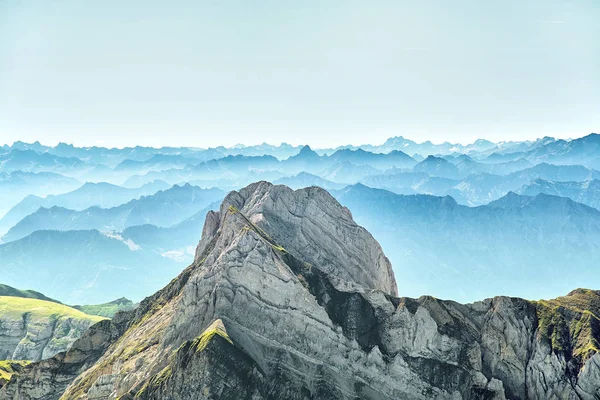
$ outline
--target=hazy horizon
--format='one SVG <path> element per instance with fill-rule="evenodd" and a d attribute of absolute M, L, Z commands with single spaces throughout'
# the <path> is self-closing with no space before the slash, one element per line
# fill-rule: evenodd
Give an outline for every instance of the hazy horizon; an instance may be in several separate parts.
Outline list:
<path fill-rule="evenodd" d="M 331 149 L 346 146 L 357 146 L 373 145 L 375 146 L 384 144 L 387 139 L 398 137 L 413 141 L 418 144 L 423 143 L 428 141 L 437 145 L 447 142 L 454 144 L 468 145 L 473 143 L 478 140 L 489 140 L 494 143 L 528 141 L 535 141 L 543 138 L 542 136 L 529 139 L 502 140 L 496 141 L 481 137 L 471 141 L 454 141 L 450 139 L 444 140 L 416 139 L 403 135 L 395 135 L 387 138 L 381 141 L 374 142 L 352 143 L 340 143 L 330 147 L 319 147 L 307 142 L 297 141 L 289 142 L 285 141 L 274 143 L 265 141 L 252 143 L 219 144 L 211 146 L 171 145 L 167 144 L 160 146 L 143 145 L 139 144 L 130 146 L 126 145 L 117 146 L 106 143 L 102 145 L 96 144 L 80 144 L 63 140 L 59 140 L 51 142 L 37 139 L 35 140 L 16 140 L 11 142 L 1 143 L 0 141 L 0 146 L 11 146 L 18 142 L 30 144 L 37 142 L 44 146 L 54 147 L 61 143 L 78 147 L 99 147 L 120 149 L 139 146 L 156 148 L 165 147 L 183 147 L 203 149 L 221 147 L 230 148 L 234 148 L 238 146 L 248 147 L 260 145 L 265 145 L 280 146 L 284 144 L 295 146 L 303 146 L 307 145 L 314 149 Z M 558 137 L 554 136 L 555 139 L 561 139 L 569 141 L 587 136 L 591 134 L 596 134 L 596 132 L 589 132 L 581 135 L 566 137 Z M 544 137 L 551 137 L 549 135 Z"/>

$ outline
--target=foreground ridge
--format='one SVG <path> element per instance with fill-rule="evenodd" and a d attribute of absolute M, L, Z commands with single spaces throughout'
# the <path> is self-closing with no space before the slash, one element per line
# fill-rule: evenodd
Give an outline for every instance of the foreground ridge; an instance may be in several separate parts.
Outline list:
<path fill-rule="evenodd" d="M 226 197 L 218 212 L 209 212 L 193 264 L 159 292 L 143 301 L 136 310 L 118 313 L 112 321 L 103 321 L 95 325 L 66 352 L 47 360 L 28 365 L 0 390 L 0 399 L 324 399 L 597 399 L 600 395 L 600 292 L 580 289 L 556 300 L 535 302 L 503 296 L 466 305 L 425 296 L 418 299 L 397 298 L 395 279 L 389 262 L 372 236 L 353 222 L 351 214 L 322 189 L 313 187 L 296 191 L 260 181 Z"/>

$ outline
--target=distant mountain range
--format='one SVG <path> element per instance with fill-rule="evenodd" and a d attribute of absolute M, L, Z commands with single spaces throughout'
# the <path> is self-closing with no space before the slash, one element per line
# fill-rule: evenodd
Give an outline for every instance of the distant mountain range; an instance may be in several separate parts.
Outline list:
<path fill-rule="evenodd" d="M 468 145 L 411 141 L 400 136 L 391 138 L 381 145 L 343 146 L 333 149 L 313 149 L 309 146 L 271 145 L 220 147 L 213 148 L 135 147 L 120 149 L 75 146 L 63 143 L 53 147 L 20 142 L 0 147 L 0 231 L 4 260 L 12 266 L 27 271 L 26 254 L 35 250 L 34 243 L 42 243 L 48 257 L 31 260 L 48 266 L 48 274 L 41 287 L 21 284 L 18 279 L 12 282 L 18 287 L 28 286 L 63 299 L 63 290 L 70 290 L 65 298 L 101 303 L 125 296 L 138 300 L 149 292 L 154 283 L 136 289 L 123 285 L 101 297 L 102 286 L 116 277 L 106 265 L 125 266 L 111 254 L 121 254 L 124 260 L 145 265 L 152 271 L 171 268 L 179 270 L 192 256 L 206 213 L 230 191 L 263 180 L 296 188 L 319 186 L 336 193 L 355 193 L 353 213 L 366 213 L 360 192 L 379 189 L 390 191 L 370 212 L 397 203 L 395 195 L 418 195 L 400 203 L 409 210 L 417 200 L 424 202 L 423 209 L 438 214 L 439 225 L 418 224 L 420 230 L 402 225 L 412 217 L 401 213 L 381 220 L 376 214 L 362 222 L 376 233 L 388 235 L 382 241 L 400 263 L 419 261 L 431 271 L 429 276 L 447 274 L 461 256 L 467 259 L 463 267 L 466 271 L 493 270 L 515 260 L 501 253 L 513 244 L 517 250 L 510 254 L 534 265 L 532 253 L 551 266 L 571 256 L 577 262 L 589 261 L 595 250 L 591 243 L 583 256 L 576 253 L 596 235 L 592 229 L 586 238 L 574 231 L 566 241 L 543 252 L 534 238 L 552 237 L 540 220 L 518 217 L 513 207 L 499 216 L 498 206 L 518 194 L 538 198 L 537 194 L 559 196 L 595 208 L 599 207 L 600 156 L 599 135 L 591 134 L 574 140 L 558 140 L 548 137 L 533 141 L 495 143 L 482 139 Z M 567 203 L 543 209 L 540 202 L 521 201 L 521 212 L 538 208 L 558 215 L 544 219 L 560 232 L 575 225 L 584 211 Z M 54 290 L 48 277 L 60 271 L 58 253 L 51 252 L 50 247 L 64 248 L 66 239 L 71 241 L 70 254 L 61 254 L 74 276 L 67 287 Z M 493 222 L 496 233 L 479 232 L 497 246 L 482 254 L 491 245 L 477 238 L 466 244 L 460 241 L 472 236 L 481 224 L 488 226 Z M 416 258 L 398 256 L 397 235 L 411 251 L 421 254 Z M 427 239 L 420 243 L 397 233 L 402 226 L 413 235 Z M 546 294 L 551 297 L 585 284 L 574 284 Z M 424 196 L 429 195 L 446 199 L 442 206 Z M 94 281 L 92 271 L 102 271 L 100 281 Z M 512 243 L 515 235 L 525 235 L 525 239 Z M 561 249 L 555 260 L 545 259 Z M 596 217 L 591 213 L 586 221 L 592 224 Z M 452 289 L 441 293 L 452 298 Z M 460 231 L 470 224 L 473 230 Z M 403 221 L 391 224 L 397 216 Z M 448 231 L 447 237 L 440 237 L 442 231 Z M 525 243 L 533 250 L 526 252 Z"/>
<path fill-rule="evenodd" d="M 86 183 L 79 188 L 73 191 L 58 195 L 49 195 L 45 197 L 41 197 L 34 195 L 30 195 L 26 197 L 8 211 L 0 220 L 0 235 L 5 233 L 13 226 L 26 216 L 37 211 L 40 207 L 49 208 L 56 206 L 73 210 L 82 210 L 94 206 L 104 208 L 114 207 L 128 202 L 139 197 L 153 194 L 160 190 L 168 189 L 171 186 L 161 181 L 155 181 L 138 188 L 125 188 L 107 183 Z"/>
<path fill-rule="evenodd" d="M 365 177 L 360 182 L 367 186 L 389 190 L 399 194 L 414 194 L 418 193 L 442 196 L 450 195 L 461 204 L 474 206 L 486 204 L 503 196 L 511 191 L 517 191 L 538 178 L 554 182 L 569 181 L 581 182 L 600 178 L 600 172 L 586 167 L 575 165 L 560 166 L 543 163 L 505 175 L 495 175 L 487 173 L 472 174 L 462 178 L 456 178 L 457 169 L 449 161 L 435 157 L 430 157 L 416 166 L 411 172 L 389 170 L 382 174 Z M 454 179 L 447 176 L 455 176 Z"/>
<path fill-rule="evenodd" d="M 204 189 L 186 184 L 182 186 L 175 185 L 170 189 L 136 199 L 119 206 L 110 208 L 91 207 L 80 211 L 72 210 L 56 206 L 48 208 L 43 207 L 24 218 L 10 229 L 2 238 L 5 243 L 22 238 L 38 230 L 58 230 L 62 231 L 95 229 L 103 231 L 120 231 L 131 226 L 149 224 L 166 227 L 176 224 L 185 220 L 212 203 L 223 198 L 226 193 L 218 189 Z"/>
<path fill-rule="evenodd" d="M 35 173 L 31 172 L 15 171 L 9 173 L 3 172 L 0 168 L 0 192 L 3 196 L 0 196 L 0 215 L 4 215 L 7 211 L 28 195 L 45 196 L 49 194 L 59 194 L 73 190 L 82 185 L 81 182 L 75 179 L 63 176 L 59 174 L 48 172 L 43 172 Z"/>
<path fill-rule="evenodd" d="M 566 197 L 578 202 L 600 210 L 600 180 L 596 179 L 578 182 L 574 181 L 558 182 L 550 181 L 539 178 L 526 185 L 519 189 L 518 193 L 529 196 L 535 196 L 541 193 L 555 196 Z"/>
<path fill-rule="evenodd" d="M 468 207 L 457 204 L 452 198 L 421 195 L 404 196 L 360 185 L 355 185 L 333 193 L 340 202 L 348 207 L 357 221 L 371 231 L 380 242 L 391 261 L 399 280 L 399 293 L 410 296 L 427 293 L 439 297 L 469 301 L 488 297 L 493 294 L 524 295 L 536 299 L 566 288 L 585 285 L 600 286 L 600 278 L 595 280 L 594 268 L 600 258 L 600 211 L 565 198 L 541 194 L 534 197 L 510 193 L 486 206 Z"/>
<path fill-rule="evenodd" d="M 105 234 L 95 230 L 72 230 L 63 232 L 57 231 L 37 231 L 24 238 L 0 245 L 0 264 L 3 270 L 2 277 L 3 283 L 16 287 L 27 287 L 68 304 L 100 304 L 125 295 L 137 301 L 168 282 L 172 277 L 183 269 L 191 256 L 183 262 L 157 253 L 150 249 L 142 248 L 118 235 Z"/>

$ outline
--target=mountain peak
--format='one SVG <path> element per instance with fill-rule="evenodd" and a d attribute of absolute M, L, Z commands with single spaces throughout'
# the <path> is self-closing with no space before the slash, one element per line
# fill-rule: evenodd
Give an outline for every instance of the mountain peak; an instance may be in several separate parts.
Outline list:
<path fill-rule="evenodd" d="M 314 153 L 314 152 L 309 145 L 304 145 L 301 149 L 298 154 L 301 155 L 311 154 Z"/>
<path fill-rule="evenodd" d="M 276 247 L 280 247 L 293 256 L 322 270 L 329 275 L 343 281 L 345 285 L 356 285 L 370 289 L 379 289 L 386 293 L 397 294 L 397 289 L 391 265 L 383 253 L 380 246 L 368 232 L 354 222 L 348 209 L 342 206 L 325 190 L 315 186 L 294 191 L 286 186 L 261 181 L 250 185 L 238 191 L 231 192 L 224 200 L 218 213 L 212 213 L 207 216 L 202 238 L 196 253 L 197 259 L 210 245 L 218 235 L 230 230 L 232 223 L 238 231 L 248 224 L 257 226 L 260 232 L 266 232 Z"/>

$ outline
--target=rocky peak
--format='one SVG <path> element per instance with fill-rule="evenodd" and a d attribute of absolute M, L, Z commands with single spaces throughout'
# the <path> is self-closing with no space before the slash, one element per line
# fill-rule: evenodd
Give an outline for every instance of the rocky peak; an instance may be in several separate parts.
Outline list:
<path fill-rule="evenodd" d="M 241 229 L 247 219 L 270 236 L 275 243 L 297 258 L 315 266 L 331 276 L 340 279 L 345 284 L 356 285 L 368 289 L 377 289 L 393 295 L 397 295 L 397 288 L 391 264 L 376 241 L 369 232 L 355 223 L 349 210 L 341 205 L 326 191 L 318 187 L 311 187 L 294 191 L 284 185 L 274 185 L 263 181 L 251 185 L 239 191 L 232 192 L 225 198 L 218 213 L 210 212 L 206 219 L 202 240 L 198 247 L 196 258 L 200 255 L 218 233 L 230 229 Z M 237 210 L 243 217 L 231 217 Z"/>

